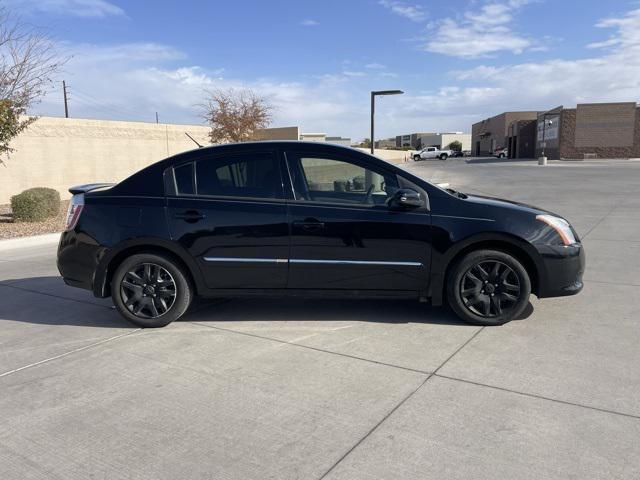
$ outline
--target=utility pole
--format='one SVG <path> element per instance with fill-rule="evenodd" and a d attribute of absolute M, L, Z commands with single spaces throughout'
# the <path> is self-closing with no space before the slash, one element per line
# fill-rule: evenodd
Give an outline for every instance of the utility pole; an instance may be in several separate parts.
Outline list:
<path fill-rule="evenodd" d="M 65 118 L 69 118 L 68 107 L 67 90 L 66 83 L 63 79 L 62 83 L 63 85 L 64 104 L 65 114 Z"/>
<path fill-rule="evenodd" d="M 157 125 L 159 122 L 158 112 L 155 112 L 156 120 Z"/>

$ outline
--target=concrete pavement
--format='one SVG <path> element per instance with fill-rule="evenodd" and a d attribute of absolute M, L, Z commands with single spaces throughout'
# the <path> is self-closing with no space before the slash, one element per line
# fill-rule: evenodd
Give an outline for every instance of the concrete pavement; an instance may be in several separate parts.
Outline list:
<path fill-rule="evenodd" d="M 640 266 L 640 163 L 628 162 L 537 165 L 531 162 L 475 163 L 457 160 L 406 164 L 406 168 L 435 181 L 449 182 L 453 188 L 523 200 L 568 216 L 584 239 L 588 262 L 585 291 L 577 297 L 533 301 L 528 317 L 494 329 L 462 325 L 450 312 L 416 303 L 391 301 L 239 300 L 201 303 L 182 321 L 160 330 L 139 330 L 122 321 L 108 302 L 64 285 L 56 274 L 54 245 L 0 251 L 0 479 L 166 478 L 317 479 L 531 478 L 632 479 L 640 477 L 640 345 L 638 273 Z"/>

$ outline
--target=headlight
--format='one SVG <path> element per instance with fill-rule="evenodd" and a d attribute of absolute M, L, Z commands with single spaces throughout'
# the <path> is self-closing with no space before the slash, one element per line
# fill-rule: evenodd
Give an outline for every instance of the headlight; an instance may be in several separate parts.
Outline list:
<path fill-rule="evenodd" d="M 536 219 L 545 223 L 554 229 L 558 233 L 562 240 L 565 245 L 571 245 L 577 242 L 574 234 L 571 228 L 569 223 L 565 220 L 561 218 L 555 216 L 549 215 L 537 215 Z"/>

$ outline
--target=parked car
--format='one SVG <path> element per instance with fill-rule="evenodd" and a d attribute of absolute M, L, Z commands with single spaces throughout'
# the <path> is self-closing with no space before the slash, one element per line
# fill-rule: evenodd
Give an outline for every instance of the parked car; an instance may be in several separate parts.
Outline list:
<path fill-rule="evenodd" d="M 57 264 L 66 284 L 90 290 L 98 297 L 111 297 L 120 315 L 141 327 L 161 327 L 183 316 L 195 296 L 216 297 L 267 295 L 376 296 L 430 300 L 433 305 L 448 303 L 461 320 L 480 325 L 499 325 L 521 315 L 532 293 L 541 298 L 580 293 L 585 262 L 583 247 L 570 223 L 558 215 L 527 205 L 440 188 L 393 165 L 353 149 L 327 144 L 296 142 L 260 142 L 207 147 L 176 155 L 149 166 L 117 184 L 96 184 L 73 187 L 66 229 L 60 237 Z"/>
<path fill-rule="evenodd" d="M 451 150 L 441 150 L 436 147 L 427 147 L 419 151 L 412 153 L 412 157 L 414 161 L 418 161 L 433 158 L 438 158 L 445 161 L 448 157 L 453 156 L 454 152 Z"/>
<path fill-rule="evenodd" d="M 508 149 L 500 147 L 494 150 L 494 152 L 493 156 L 494 156 L 498 158 L 507 158 L 509 155 Z"/>

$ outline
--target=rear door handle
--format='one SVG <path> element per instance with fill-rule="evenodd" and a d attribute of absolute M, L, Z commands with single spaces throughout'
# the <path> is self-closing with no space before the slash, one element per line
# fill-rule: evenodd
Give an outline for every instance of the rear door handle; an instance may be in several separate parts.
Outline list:
<path fill-rule="evenodd" d="M 194 210 L 190 210 L 181 213 L 175 214 L 173 218 L 185 220 L 187 222 L 194 223 L 207 217 L 206 215 Z"/>

